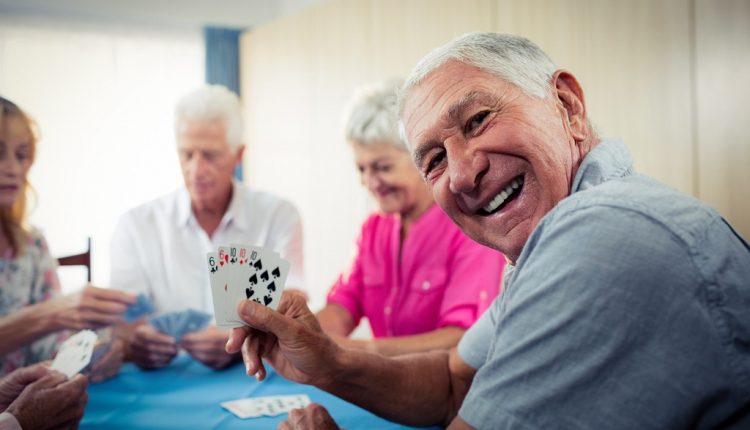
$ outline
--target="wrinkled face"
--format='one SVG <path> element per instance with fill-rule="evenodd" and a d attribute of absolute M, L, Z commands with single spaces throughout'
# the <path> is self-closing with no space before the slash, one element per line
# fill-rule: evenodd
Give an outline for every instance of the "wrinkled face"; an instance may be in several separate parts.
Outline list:
<path fill-rule="evenodd" d="M 23 191 L 23 186 L 32 163 L 33 148 L 31 142 L 31 134 L 25 122 L 21 117 L 14 115 L 7 115 L 0 125 L 0 208 L 10 208 Z"/>
<path fill-rule="evenodd" d="M 419 173 L 415 168 L 409 153 L 387 143 L 368 145 L 353 143 L 355 161 L 362 183 L 377 201 L 381 210 L 386 213 L 397 213 L 404 214 L 410 211 L 426 198 L 429 199 L 428 191 Z"/>
<path fill-rule="evenodd" d="M 190 195 L 193 206 L 196 210 L 224 206 L 231 195 L 234 167 L 241 162 L 242 149 L 232 149 L 226 141 L 224 125 L 217 121 L 208 122 L 190 121 L 184 121 L 178 129 L 177 139 L 179 159 L 185 185 Z"/>
<path fill-rule="evenodd" d="M 579 162 L 579 152 L 570 130 L 568 113 L 557 95 L 541 99 L 528 96 L 514 85 L 474 67 L 452 60 L 438 68 L 409 93 L 404 106 L 403 119 L 417 168 L 425 179 L 439 205 L 474 240 L 499 250 L 515 261 L 538 221 L 569 193 L 574 172 Z"/>

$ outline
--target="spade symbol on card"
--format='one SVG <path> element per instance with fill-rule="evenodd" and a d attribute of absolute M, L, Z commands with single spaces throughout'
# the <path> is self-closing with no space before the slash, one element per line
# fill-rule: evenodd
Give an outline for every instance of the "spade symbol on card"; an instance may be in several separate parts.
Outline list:
<path fill-rule="evenodd" d="M 258 259 L 253 265 L 253 267 L 257 270 L 262 270 L 262 260 Z"/>
<path fill-rule="evenodd" d="M 249 288 L 246 288 L 245 291 L 247 300 L 248 299 L 250 299 L 254 294 L 254 290 Z"/>
<path fill-rule="evenodd" d="M 256 285 L 258 281 L 257 280 L 257 276 L 258 275 L 254 274 L 249 278 L 248 282 L 249 281 L 251 285 Z"/>
<path fill-rule="evenodd" d="M 263 281 L 267 281 L 269 280 L 269 276 L 267 271 L 264 271 L 260 276 L 261 280 Z"/>
<path fill-rule="evenodd" d="M 274 292 L 276 291 L 276 287 L 274 282 L 272 282 L 268 284 L 267 289 L 272 292 Z"/>
<path fill-rule="evenodd" d="M 281 276 L 280 271 L 278 267 L 276 267 L 272 272 L 274 279 L 277 279 Z"/>
<path fill-rule="evenodd" d="M 259 304 L 262 302 L 257 298 L 252 299 L 254 302 Z"/>
<path fill-rule="evenodd" d="M 264 296 L 263 300 L 265 305 L 267 306 L 272 302 L 272 298 L 270 294 Z"/>

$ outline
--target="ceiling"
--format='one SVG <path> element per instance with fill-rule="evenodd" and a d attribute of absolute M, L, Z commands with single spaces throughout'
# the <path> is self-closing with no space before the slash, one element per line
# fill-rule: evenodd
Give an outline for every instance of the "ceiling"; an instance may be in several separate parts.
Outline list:
<path fill-rule="evenodd" d="M 172 30 L 197 30 L 207 25 L 238 28 L 246 28 L 255 27 L 297 11 L 322 0 L 117 0 L 0 0 L 0 20 L 6 22 L 72 22 L 99 25 L 109 25 L 121 27 L 151 27 Z"/>

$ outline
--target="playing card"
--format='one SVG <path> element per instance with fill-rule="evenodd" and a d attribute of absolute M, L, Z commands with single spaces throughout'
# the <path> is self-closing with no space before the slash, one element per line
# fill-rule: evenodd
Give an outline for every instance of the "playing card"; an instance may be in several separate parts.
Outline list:
<path fill-rule="evenodd" d="M 133 322 L 137 320 L 143 316 L 153 313 L 155 311 L 155 307 L 151 301 L 144 293 L 140 293 L 137 297 L 137 302 L 128 306 L 123 316 L 126 322 Z"/>
<path fill-rule="evenodd" d="M 283 413 L 287 413 L 293 409 L 301 408 L 305 407 L 311 403 L 309 396 L 305 394 L 292 395 L 270 396 L 239 399 L 221 403 L 222 408 L 223 407 L 242 419 L 264 416 L 275 416 Z"/>
<path fill-rule="evenodd" d="M 220 254 L 226 257 L 226 261 L 220 258 L 219 252 L 212 252 L 207 254 L 209 274 L 216 325 L 220 327 L 225 327 L 229 328 L 239 326 L 239 324 L 228 322 L 226 315 L 227 315 L 229 280 L 229 271 L 228 254 Z"/>
<path fill-rule="evenodd" d="M 192 332 L 201 330 L 207 326 L 213 316 L 203 312 L 192 309 L 187 310 L 171 312 L 155 316 L 149 319 L 149 323 L 157 330 L 168 335 L 177 341 L 185 334 Z"/>
<path fill-rule="evenodd" d="M 234 271 L 230 282 L 229 295 L 229 301 L 227 311 L 227 321 L 245 324 L 236 313 L 237 306 L 241 301 L 249 299 L 255 300 L 260 304 L 263 296 L 255 291 L 261 286 L 260 275 L 265 271 L 267 271 L 266 267 L 274 257 L 272 253 L 265 249 L 260 247 L 250 247 L 246 245 L 232 244 L 229 249 L 236 249 L 238 253 L 238 263 Z"/>
<path fill-rule="evenodd" d="M 88 365 L 91 360 L 97 337 L 96 333 L 90 330 L 83 330 L 72 336 L 63 342 L 51 366 L 51 368 L 64 374 L 70 378 L 79 372 Z"/>

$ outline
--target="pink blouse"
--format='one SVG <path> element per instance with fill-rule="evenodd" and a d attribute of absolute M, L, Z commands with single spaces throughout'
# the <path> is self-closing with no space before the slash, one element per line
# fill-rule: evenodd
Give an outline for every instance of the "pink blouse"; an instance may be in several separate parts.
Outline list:
<path fill-rule="evenodd" d="M 328 303 L 334 303 L 347 308 L 357 326 L 362 317 L 368 317 L 374 337 L 400 336 L 424 333 L 448 326 L 457 326 L 465 329 L 472 325 L 489 306 L 499 292 L 505 259 L 501 253 L 476 243 L 466 236 L 460 230 L 437 205 L 433 205 L 412 226 L 403 244 L 399 262 L 399 239 L 401 224 L 398 215 L 373 214 L 364 223 L 358 243 L 358 252 L 349 272 L 341 275 L 328 294 Z"/>

